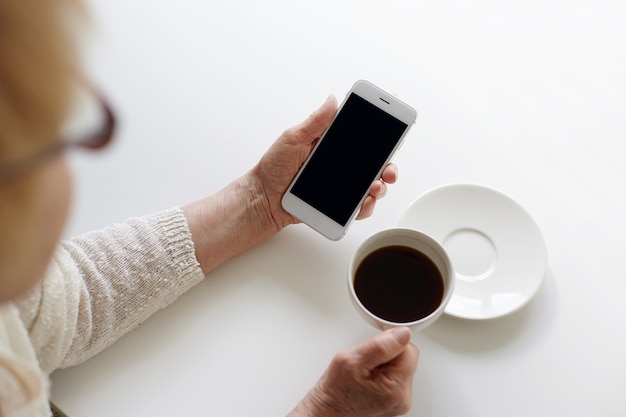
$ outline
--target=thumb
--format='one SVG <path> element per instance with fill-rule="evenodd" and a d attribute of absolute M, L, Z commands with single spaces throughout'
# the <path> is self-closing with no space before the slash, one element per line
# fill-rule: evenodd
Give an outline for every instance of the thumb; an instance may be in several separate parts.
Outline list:
<path fill-rule="evenodd" d="M 387 363 L 399 356 L 405 349 L 411 339 L 411 331 L 406 327 L 399 327 L 385 331 L 356 347 L 356 354 L 360 356 L 361 362 L 367 368 L 372 369 Z"/>
<path fill-rule="evenodd" d="M 334 95 L 330 95 L 321 107 L 312 113 L 306 120 L 296 127 L 297 135 L 297 139 L 303 143 L 310 144 L 320 138 L 330 124 L 337 111 L 337 101 Z"/>

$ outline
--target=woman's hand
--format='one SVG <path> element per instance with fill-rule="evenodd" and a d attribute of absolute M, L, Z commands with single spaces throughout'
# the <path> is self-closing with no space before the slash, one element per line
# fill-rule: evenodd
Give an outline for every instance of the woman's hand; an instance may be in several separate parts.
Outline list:
<path fill-rule="evenodd" d="M 409 411 L 412 401 L 412 380 L 418 363 L 419 351 L 410 341 L 411 334 L 408 328 L 396 328 L 383 332 L 358 346 L 338 353 L 316 385 L 288 416 L 292 417 L 388 417 L 402 415 Z"/>
<path fill-rule="evenodd" d="M 281 200 L 289 185 L 321 136 L 329 126 L 337 110 L 337 103 L 334 96 L 330 96 L 322 106 L 314 112 L 302 123 L 286 130 L 275 142 L 264 155 L 249 175 L 260 184 L 267 202 L 268 218 L 274 222 L 277 231 L 287 225 L 299 222 L 295 218 L 282 209 Z M 383 171 L 382 178 L 375 181 L 372 185 L 359 213 L 356 218 L 360 220 L 369 217 L 373 212 L 377 200 L 385 195 L 387 188 L 387 184 L 395 183 L 397 179 L 397 167 L 393 164 L 389 164 Z"/>

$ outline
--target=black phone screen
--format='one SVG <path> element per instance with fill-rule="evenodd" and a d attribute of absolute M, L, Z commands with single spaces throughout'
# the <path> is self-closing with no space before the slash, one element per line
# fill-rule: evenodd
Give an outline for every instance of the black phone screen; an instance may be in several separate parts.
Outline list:
<path fill-rule="evenodd" d="M 385 112 L 352 92 L 329 129 L 293 186 L 291 192 L 296 196 L 321 212 L 342 226 L 346 225 L 357 206 L 377 176 L 382 166 L 393 151 L 408 125 Z"/>

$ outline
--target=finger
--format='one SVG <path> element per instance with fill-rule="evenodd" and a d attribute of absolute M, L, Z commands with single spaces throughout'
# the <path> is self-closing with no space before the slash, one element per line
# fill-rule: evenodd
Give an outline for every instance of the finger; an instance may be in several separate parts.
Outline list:
<path fill-rule="evenodd" d="M 385 182 L 381 180 L 378 180 L 374 182 L 370 188 L 369 194 L 377 199 L 380 199 L 384 197 L 387 191 L 387 186 Z"/>
<path fill-rule="evenodd" d="M 398 175 L 398 169 L 396 165 L 392 163 L 389 163 L 385 168 L 382 173 L 381 178 L 385 183 L 389 184 L 393 184 L 397 181 Z"/>
<path fill-rule="evenodd" d="M 302 143 L 309 144 L 320 138 L 331 122 L 337 110 L 337 103 L 336 98 L 332 95 L 330 95 L 321 107 L 316 110 L 303 122 L 291 129 L 290 130 L 293 135 L 295 140 Z"/>
<path fill-rule="evenodd" d="M 388 381 L 395 381 L 394 385 L 401 395 L 395 409 L 395 415 L 404 415 L 410 410 L 412 402 L 413 382 L 415 372 L 417 368 L 419 356 L 419 351 L 415 345 L 409 343 L 401 353 L 397 357 L 375 369 L 377 375 L 381 374 L 386 375 L 384 379 Z"/>
<path fill-rule="evenodd" d="M 368 195 L 364 201 L 358 214 L 356 218 L 356 220 L 361 220 L 365 219 L 369 217 L 373 214 L 376 202 L 376 198 L 371 195 Z"/>
<path fill-rule="evenodd" d="M 401 377 L 410 378 L 413 376 L 417 367 L 419 358 L 419 350 L 414 344 L 409 343 L 401 353 L 393 359 L 385 364 L 386 371 L 391 371 L 396 375 Z"/>
<path fill-rule="evenodd" d="M 405 327 L 398 327 L 383 332 L 360 345 L 355 348 L 355 353 L 360 359 L 361 364 L 368 369 L 373 369 L 378 367 L 391 361 L 400 355 L 405 350 L 411 339 L 411 331 Z"/>
<path fill-rule="evenodd" d="M 355 220 L 361 220 L 365 219 L 369 217 L 373 214 L 375 208 L 376 200 L 383 198 L 386 194 L 387 190 L 387 186 L 385 182 L 381 180 L 377 180 L 370 186 L 369 194 L 364 201 L 358 214 Z"/>

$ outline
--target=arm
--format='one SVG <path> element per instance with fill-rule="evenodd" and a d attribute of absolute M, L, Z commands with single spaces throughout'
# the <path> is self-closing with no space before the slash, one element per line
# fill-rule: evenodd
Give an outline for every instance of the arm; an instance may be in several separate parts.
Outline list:
<path fill-rule="evenodd" d="M 45 279 L 24 299 L 16 303 L 30 336 L 42 369 L 49 374 L 55 369 L 78 364 L 99 352 L 144 321 L 155 312 L 171 303 L 180 295 L 204 278 L 194 255 L 193 244 L 184 215 L 180 209 L 172 209 L 141 218 L 131 219 L 125 223 L 112 225 L 102 230 L 85 234 L 70 241 L 61 243 L 53 258 Z"/>

